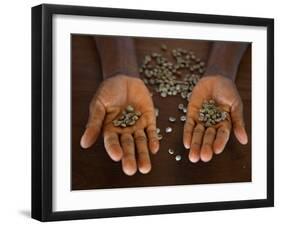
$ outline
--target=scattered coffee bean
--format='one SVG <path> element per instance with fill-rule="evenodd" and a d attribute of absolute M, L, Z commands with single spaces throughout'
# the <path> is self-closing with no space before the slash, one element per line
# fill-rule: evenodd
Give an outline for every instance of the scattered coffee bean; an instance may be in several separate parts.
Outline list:
<path fill-rule="evenodd" d="M 185 122 L 186 120 L 186 116 L 184 115 L 180 117 L 180 121 Z"/>
<path fill-rule="evenodd" d="M 184 106 L 183 104 L 179 104 L 178 107 L 179 110 L 181 110 L 185 107 Z"/>
<path fill-rule="evenodd" d="M 169 147 L 168 152 L 169 154 L 173 155 L 174 154 L 174 150 L 170 148 Z"/>
<path fill-rule="evenodd" d="M 175 158 L 176 161 L 180 161 L 182 157 L 180 156 L 182 155 L 176 155 Z"/>
<path fill-rule="evenodd" d="M 164 44 L 162 44 L 161 47 L 162 50 L 165 51 L 167 50 L 167 46 Z"/>
<path fill-rule="evenodd" d="M 155 110 L 155 117 L 158 117 L 159 115 L 159 109 L 157 108 L 153 109 Z"/>
<path fill-rule="evenodd" d="M 163 136 L 160 134 L 157 135 L 158 140 L 162 140 Z"/>
<path fill-rule="evenodd" d="M 171 122 L 175 122 L 176 120 L 176 118 L 174 117 L 169 117 L 169 121 Z"/>
<path fill-rule="evenodd" d="M 166 133 L 171 133 L 172 132 L 172 128 L 171 127 L 167 127 L 165 130 Z"/>

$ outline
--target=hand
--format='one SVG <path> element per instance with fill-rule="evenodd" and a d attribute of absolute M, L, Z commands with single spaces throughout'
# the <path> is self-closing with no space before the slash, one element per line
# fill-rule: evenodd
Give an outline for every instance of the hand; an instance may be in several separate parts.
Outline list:
<path fill-rule="evenodd" d="M 81 139 L 81 146 L 84 148 L 88 148 L 95 143 L 96 140 L 101 131 L 103 131 L 105 149 L 112 160 L 117 161 L 122 160 L 122 167 L 125 174 L 129 175 L 133 175 L 138 168 L 140 172 L 144 174 L 149 172 L 151 169 L 149 150 L 155 154 L 159 148 L 159 142 L 157 138 L 155 113 L 153 103 L 148 90 L 142 80 L 123 75 L 119 75 L 105 80 L 100 86 L 97 92 L 90 103 L 89 116 L 88 122 L 84 133 Z M 125 128 L 115 127 L 112 122 L 113 120 L 118 118 L 127 105 L 131 105 L 138 111 L 142 113 L 135 125 Z"/>
<path fill-rule="evenodd" d="M 222 152 L 229 138 L 232 126 L 233 126 L 235 136 L 241 144 L 246 144 L 248 141 L 247 135 L 245 129 L 243 117 L 243 108 L 241 99 L 234 83 L 229 79 L 219 75 L 214 76 L 208 76 L 201 78 L 195 87 L 194 87 L 190 101 L 188 105 L 187 118 L 184 128 L 183 142 L 186 149 L 190 148 L 189 157 L 190 161 L 195 163 L 201 159 L 202 161 L 207 162 L 212 159 L 213 153 L 218 154 Z M 213 98 L 219 106 L 225 111 L 229 113 L 227 120 L 225 120 L 211 127 L 205 128 L 202 123 L 198 120 L 199 110 L 201 107 L 204 100 L 208 100 Z"/>

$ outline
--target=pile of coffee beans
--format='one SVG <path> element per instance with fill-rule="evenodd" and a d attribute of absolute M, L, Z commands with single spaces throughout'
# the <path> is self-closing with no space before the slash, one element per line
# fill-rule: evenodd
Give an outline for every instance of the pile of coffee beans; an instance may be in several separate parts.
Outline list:
<path fill-rule="evenodd" d="M 166 45 L 162 44 L 160 49 L 165 52 L 166 55 L 169 54 L 174 58 L 174 62 L 169 61 L 162 53 L 158 53 L 154 52 L 145 56 L 142 64 L 139 70 L 145 84 L 153 86 L 155 91 L 159 93 L 164 98 L 168 96 L 174 96 L 178 94 L 184 99 L 189 100 L 192 90 L 199 80 L 201 75 L 205 72 L 205 63 L 192 52 L 181 48 L 173 49 L 169 52 Z"/>
<path fill-rule="evenodd" d="M 126 109 L 122 111 L 122 115 L 117 119 L 112 122 L 115 127 L 120 127 L 124 128 L 126 127 L 135 125 L 135 124 L 141 115 L 141 112 L 137 111 L 136 112 L 133 106 L 129 105 L 125 108 Z"/>
<path fill-rule="evenodd" d="M 162 44 L 160 48 L 161 53 L 153 53 L 145 55 L 144 59 L 140 67 L 139 71 L 145 84 L 153 87 L 154 91 L 160 94 L 161 97 L 165 98 L 169 96 L 173 96 L 180 95 L 182 99 L 189 101 L 193 89 L 198 82 L 201 76 L 205 71 L 205 63 L 192 52 L 182 48 L 177 48 L 170 51 L 166 45 Z M 203 123 L 205 127 L 213 126 L 227 118 L 228 113 L 220 109 L 216 104 L 214 100 L 211 99 L 204 101 L 199 113 L 198 120 Z M 122 111 L 121 116 L 112 122 L 114 126 L 123 128 L 134 125 L 141 116 L 141 112 L 135 110 L 133 106 L 129 105 Z M 184 122 L 187 120 L 186 116 L 187 108 L 186 103 L 180 103 L 177 109 L 183 113 L 178 119 L 173 116 L 169 116 L 168 120 L 171 125 L 179 121 Z M 182 157 L 181 153 L 169 147 L 168 153 L 174 157 L 175 161 L 181 161 Z M 173 128 L 169 126 L 162 130 L 168 135 L 173 132 Z M 156 128 L 157 134 L 159 140 L 164 139 L 159 128 Z M 160 112 L 159 108 L 155 108 L 155 116 L 158 117 Z M 169 53 L 173 61 L 168 60 L 169 56 Z M 149 95 L 153 96 L 152 91 Z"/>
<path fill-rule="evenodd" d="M 145 55 L 142 63 L 139 69 L 139 71 L 143 80 L 146 85 L 152 87 L 155 92 L 160 94 L 162 98 L 179 95 L 183 99 L 189 101 L 191 96 L 192 91 L 202 75 L 205 71 L 205 63 L 191 51 L 182 48 L 170 49 L 165 44 L 161 44 L 159 52 L 155 52 Z M 168 121 L 172 124 L 176 123 L 177 121 L 184 122 L 186 121 L 186 114 L 187 110 L 186 103 L 178 105 L 178 109 L 183 113 L 178 120 L 175 116 L 168 116 Z M 169 126 L 163 129 L 165 135 L 173 132 L 173 128 Z M 181 155 L 178 151 L 174 158 L 177 162 L 181 160 Z M 158 139 L 160 140 L 164 137 L 160 133 L 160 129 L 157 128 Z M 170 148 L 168 152 L 172 155 L 176 152 Z M 156 109 L 155 113 L 156 117 L 159 115 L 159 109 Z M 154 96 L 152 92 L 150 96 Z"/>
<path fill-rule="evenodd" d="M 223 111 L 218 107 L 213 99 L 211 99 L 207 101 L 204 101 L 200 110 L 199 111 L 198 121 L 203 122 L 205 127 L 209 127 L 215 125 L 220 122 L 225 120 L 227 118 L 227 114 L 229 114 L 225 111 Z"/>

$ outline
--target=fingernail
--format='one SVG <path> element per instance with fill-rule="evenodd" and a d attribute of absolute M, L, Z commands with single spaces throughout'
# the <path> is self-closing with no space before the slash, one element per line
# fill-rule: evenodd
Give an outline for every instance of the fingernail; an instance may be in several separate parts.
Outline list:
<path fill-rule="evenodd" d="M 184 145 L 186 149 L 190 149 L 190 145 L 186 143 L 184 143 Z"/>

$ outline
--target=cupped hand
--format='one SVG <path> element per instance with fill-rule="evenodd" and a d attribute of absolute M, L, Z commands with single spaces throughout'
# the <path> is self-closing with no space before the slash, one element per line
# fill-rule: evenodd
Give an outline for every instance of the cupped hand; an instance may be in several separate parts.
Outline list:
<path fill-rule="evenodd" d="M 90 103 L 89 112 L 89 117 L 87 125 L 81 140 L 81 146 L 86 149 L 93 145 L 101 132 L 103 133 L 105 149 L 112 160 L 117 161 L 122 160 L 122 167 L 125 174 L 132 175 L 138 170 L 142 173 L 148 173 L 151 169 L 151 164 L 149 151 L 155 154 L 159 148 L 159 142 L 157 137 L 155 113 L 153 103 L 149 92 L 142 80 L 124 75 L 118 75 L 102 82 L 98 90 Z M 134 125 L 124 128 L 114 126 L 112 121 L 118 118 L 122 112 L 128 105 L 133 106 L 135 110 L 141 112 L 141 116 Z"/>
<path fill-rule="evenodd" d="M 218 75 L 208 76 L 201 78 L 193 90 L 190 101 L 188 105 L 187 118 L 184 128 L 183 140 L 185 148 L 190 150 L 188 156 L 191 162 L 198 162 L 200 159 L 205 162 L 212 160 L 213 153 L 218 154 L 224 150 L 230 135 L 232 126 L 236 137 L 241 144 L 246 144 L 248 141 L 247 135 L 244 124 L 243 113 L 243 105 L 235 84 L 228 78 Z M 215 100 L 216 104 L 223 110 L 229 113 L 227 119 L 213 126 L 205 128 L 202 122 L 198 120 L 199 111 L 204 100 L 209 100 L 211 99 Z"/>

